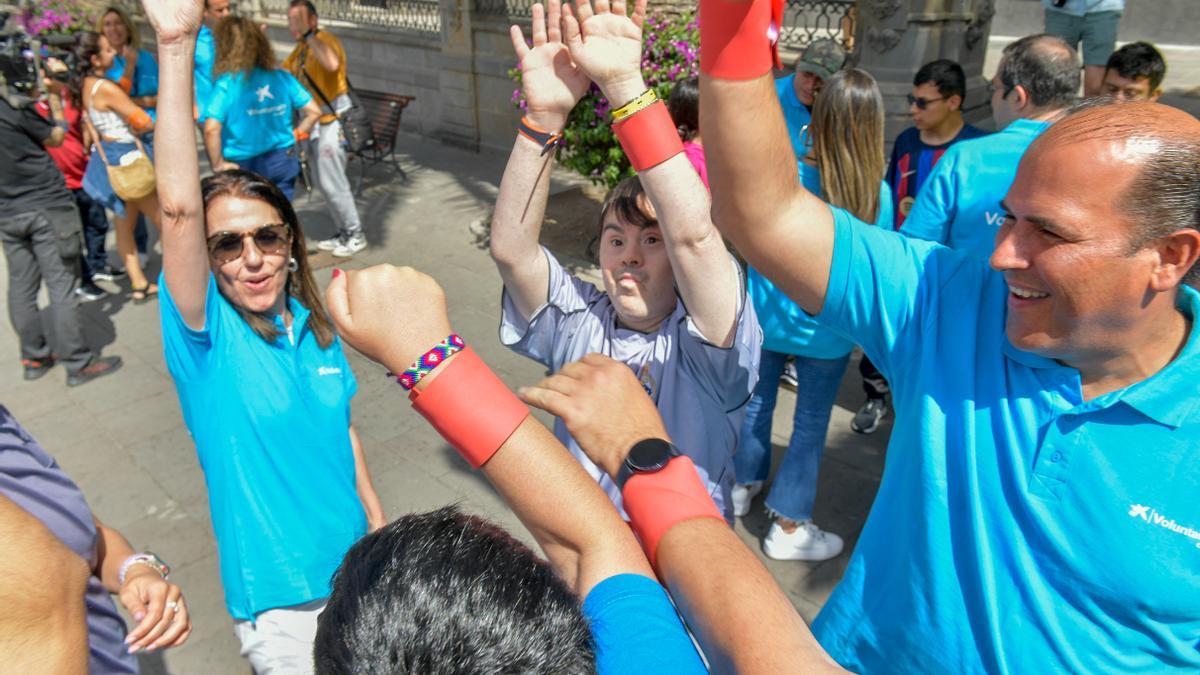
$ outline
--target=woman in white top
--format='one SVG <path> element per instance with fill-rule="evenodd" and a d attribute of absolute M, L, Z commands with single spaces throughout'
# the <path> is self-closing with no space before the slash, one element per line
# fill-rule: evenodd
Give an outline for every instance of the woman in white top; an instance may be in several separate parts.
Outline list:
<path fill-rule="evenodd" d="M 79 34 L 75 52 L 77 66 L 70 83 L 70 90 L 76 104 L 86 115 L 99 138 L 92 139 L 94 146 L 83 181 L 83 188 L 91 197 L 116 214 L 117 246 L 130 279 L 133 301 L 139 305 L 157 294 L 157 286 L 151 283 L 143 271 L 136 249 L 134 234 L 138 213 L 143 214 L 157 229 L 159 222 L 157 193 L 127 203 L 115 194 L 108 177 L 105 160 L 114 165 L 120 164 L 128 154 L 140 152 L 135 136 L 153 131 L 153 120 L 116 84 L 103 76 L 112 65 L 117 52 L 105 37 L 92 31 Z M 141 146 L 152 159 L 150 142 Z M 103 156 L 97 146 L 102 146 Z"/>

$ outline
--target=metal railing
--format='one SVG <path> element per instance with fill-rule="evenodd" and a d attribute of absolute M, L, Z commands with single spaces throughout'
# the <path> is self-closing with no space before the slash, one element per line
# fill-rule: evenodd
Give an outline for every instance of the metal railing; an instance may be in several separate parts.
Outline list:
<path fill-rule="evenodd" d="M 855 0 L 787 0 L 780 39 L 783 49 L 800 50 L 816 39 L 825 38 L 835 39 L 848 49 L 853 41 L 853 28 Z M 537 0 L 474 0 L 476 13 L 483 15 L 525 18 L 530 17 L 530 6 Z"/>
<path fill-rule="evenodd" d="M 475 12 L 482 15 L 504 17 L 527 18 L 531 17 L 531 6 L 536 0 L 475 0 Z"/>
<path fill-rule="evenodd" d="M 313 0 L 321 19 L 345 22 L 361 26 L 425 33 L 441 33 L 441 17 L 438 0 Z M 289 2 L 285 0 L 260 0 L 260 8 L 264 14 L 273 18 L 286 19 Z"/>
<path fill-rule="evenodd" d="M 780 45 L 786 49 L 801 50 L 814 40 L 825 38 L 836 40 L 849 50 L 853 40 L 855 12 L 856 0 L 787 0 L 784 12 L 784 18 L 780 36 Z"/>

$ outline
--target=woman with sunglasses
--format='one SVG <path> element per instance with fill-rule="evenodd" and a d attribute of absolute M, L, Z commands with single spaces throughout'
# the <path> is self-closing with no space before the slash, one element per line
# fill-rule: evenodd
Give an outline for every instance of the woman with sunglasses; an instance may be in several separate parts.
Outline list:
<path fill-rule="evenodd" d="M 161 279 L 161 316 L 165 357 L 206 478 L 226 603 L 245 655 L 256 672 L 311 673 L 316 620 L 330 592 L 329 580 L 349 547 L 366 531 L 386 522 L 351 421 L 350 400 L 358 386 L 330 322 L 308 262 L 302 228 L 289 201 L 276 186 L 259 175 L 240 170 L 221 171 L 200 183 L 192 117 L 194 51 L 204 0 L 157 0 L 145 3 L 147 16 L 158 32 L 160 83 L 156 142 L 163 221 L 164 270 Z"/>
<path fill-rule="evenodd" d="M 747 273 L 749 290 L 764 333 L 759 370 L 759 381 L 748 405 L 734 462 L 737 482 L 732 495 L 736 515 L 748 514 L 751 500 L 763 487 L 771 465 L 771 427 L 778 387 L 786 360 L 792 355 L 797 368 L 797 390 L 792 436 L 764 505 L 774 521 L 763 543 L 764 554 L 773 559 L 819 561 L 837 556 L 844 546 L 840 536 L 822 530 L 812 521 L 820 462 L 832 409 L 854 344 L 820 325 L 752 267 Z M 889 227 L 892 219 L 890 191 L 884 179 L 884 110 L 882 97 L 874 78 L 863 70 L 853 68 L 837 72 L 827 81 L 814 106 L 809 133 L 812 151 L 800 162 L 800 179 L 807 189 L 832 205 L 876 226 Z"/>

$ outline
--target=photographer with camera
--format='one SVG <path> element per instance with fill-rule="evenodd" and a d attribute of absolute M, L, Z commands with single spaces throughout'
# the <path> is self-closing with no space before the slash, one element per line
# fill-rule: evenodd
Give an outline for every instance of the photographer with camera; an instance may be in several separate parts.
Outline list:
<path fill-rule="evenodd" d="M 50 115 L 50 121 L 37 114 L 32 101 L 6 96 L 0 97 L 0 234 L 8 269 L 8 312 L 18 337 L 25 380 L 35 380 L 45 375 L 58 360 L 68 369 L 67 385 L 75 386 L 115 371 L 122 364 L 119 356 L 101 357 L 84 344 L 77 295 L 81 249 L 80 218 L 72 196 L 46 148 L 60 146 L 67 135 L 61 96 L 64 84 L 48 78 L 41 81 Z M 44 330 L 37 298 L 42 280 L 46 283 L 50 300 L 49 312 L 58 346 L 56 357 Z M 35 87 L 29 94 L 38 95 Z"/>

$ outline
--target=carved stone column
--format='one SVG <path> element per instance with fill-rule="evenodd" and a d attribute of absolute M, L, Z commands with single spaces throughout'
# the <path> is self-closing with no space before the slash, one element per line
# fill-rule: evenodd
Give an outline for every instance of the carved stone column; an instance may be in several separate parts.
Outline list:
<path fill-rule="evenodd" d="M 440 0 L 440 9 L 442 17 L 441 52 L 438 58 L 439 97 L 438 102 L 439 125 L 437 135 L 443 142 L 478 151 L 480 138 L 478 113 L 474 47 L 472 37 L 472 20 L 473 0 Z"/>
<path fill-rule="evenodd" d="M 889 144 L 901 130 L 911 125 L 905 96 L 911 91 L 912 78 L 923 64 L 939 58 L 950 59 L 962 64 L 967 76 L 967 92 L 963 108 L 967 122 L 990 125 L 990 110 L 986 88 L 990 74 L 982 73 L 991 20 L 995 13 L 995 0 L 857 0 L 858 18 L 856 29 L 858 64 L 876 77 L 883 94 L 887 113 L 887 137 Z"/>

